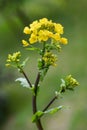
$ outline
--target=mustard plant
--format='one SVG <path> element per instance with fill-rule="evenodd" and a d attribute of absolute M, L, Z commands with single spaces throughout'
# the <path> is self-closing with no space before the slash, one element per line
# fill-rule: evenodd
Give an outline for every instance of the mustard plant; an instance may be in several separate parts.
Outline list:
<path fill-rule="evenodd" d="M 67 45 L 68 41 L 67 38 L 66 38 L 62 36 L 64 32 L 64 28 L 61 24 L 53 22 L 52 20 L 48 20 L 47 18 L 43 18 L 35 21 L 30 24 L 30 25 L 25 27 L 23 31 L 23 33 L 27 35 L 28 37 L 29 38 L 25 40 L 24 38 L 22 41 L 23 47 L 28 51 L 35 51 L 39 54 L 38 65 L 38 73 L 34 83 L 32 84 L 29 78 L 24 70 L 24 67 L 28 59 L 29 58 L 25 59 L 21 64 L 21 52 L 19 51 L 12 54 L 8 54 L 8 56 L 6 66 L 11 66 L 16 68 L 20 71 L 19 72 L 23 74 L 24 78 L 20 78 L 16 79 L 16 81 L 20 81 L 21 85 L 30 89 L 31 92 L 32 90 L 32 109 L 33 111 L 32 122 L 36 123 L 37 129 L 39 130 L 43 130 L 43 127 L 41 122 L 41 118 L 48 113 L 52 114 L 58 111 L 64 107 L 62 106 L 58 106 L 54 108 L 49 109 L 49 108 L 53 102 L 57 99 L 59 99 L 60 95 L 68 90 L 74 90 L 75 87 L 79 85 L 78 81 L 70 74 L 68 75 L 63 79 L 61 79 L 61 83 L 58 91 L 58 87 L 54 94 L 54 96 L 43 109 L 44 110 L 39 110 L 39 108 L 37 108 L 37 101 L 38 103 L 37 97 L 40 92 L 41 86 L 41 84 L 44 80 L 44 78 L 48 71 L 51 66 L 56 67 L 57 65 L 57 61 L 58 59 L 57 54 L 56 52 L 60 53 L 63 45 Z M 34 44 L 40 44 L 40 46 L 34 46 Z"/>

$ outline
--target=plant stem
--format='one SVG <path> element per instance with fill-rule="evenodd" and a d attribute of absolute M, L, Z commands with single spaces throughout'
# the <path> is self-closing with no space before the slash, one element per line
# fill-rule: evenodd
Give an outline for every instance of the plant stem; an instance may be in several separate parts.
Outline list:
<path fill-rule="evenodd" d="M 40 79 L 40 73 L 38 72 L 36 80 L 34 85 L 35 87 L 35 95 L 37 95 L 37 90 Z"/>
<path fill-rule="evenodd" d="M 51 105 L 58 97 L 56 96 L 51 99 L 51 100 L 43 110 L 43 112 L 47 110 Z"/>
<path fill-rule="evenodd" d="M 23 74 L 27 81 L 30 87 L 32 88 L 32 85 L 29 79 L 24 71 L 21 67 L 17 67 L 19 68 L 21 73 Z"/>
<path fill-rule="evenodd" d="M 37 111 L 37 96 L 38 86 L 40 79 L 40 75 L 41 77 L 40 72 L 38 72 L 36 80 L 34 86 L 35 87 L 34 90 L 35 95 L 34 93 L 32 101 L 33 110 L 33 114 L 35 114 Z M 42 124 L 41 123 L 41 119 L 39 119 L 36 121 L 36 125 L 38 129 L 39 130 L 43 130 Z M 45 41 L 43 44 L 43 50 L 42 48 L 43 53 L 42 54 L 42 58 L 43 58 L 45 51 Z"/>
<path fill-rule="evenodd" d="M 38 86 L 40 79 L 40 73 L 38 73 L 34 86 L 35 86 L 35 91 L 34 89 L 35 94 L 33 96 L 32 103 L 33 109 L 33 113 L 34 115 L 37 111 L 37 92 Z M 36 122 L 36 127 L 37 125 L 38 130 L 43 130 L 42 126 L 41 121 L 39 118 Z"/>

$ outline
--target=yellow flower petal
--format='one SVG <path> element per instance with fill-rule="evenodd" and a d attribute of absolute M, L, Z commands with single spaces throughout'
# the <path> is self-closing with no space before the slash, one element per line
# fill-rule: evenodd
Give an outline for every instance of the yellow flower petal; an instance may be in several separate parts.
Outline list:
<path fill-rule="evenodd" d="M 61 38 L 60 41 L 61 43 L 66 45 L 67 43 L 68 45 L 68 40 L 65 38 Z"/>
<path fill-rule="evenodd" d="M 26 40 L 22 40 L 22 43 L 24 47 L 30 46 L 29 45 L 29 44 Z"/>
<path fill-rule="evenodd" d="M 32 32 L 30 39 L 29 37 L 29 42 L 32 44 L 36 42 L 37 42 L 37 36 L 33 33 Z"/>
<path fill-rule="evenodd" d="M 31 32 L 29 28 L 29 27 L 26 26 L 23 31 L 25 34 L 30 34 Z"/>

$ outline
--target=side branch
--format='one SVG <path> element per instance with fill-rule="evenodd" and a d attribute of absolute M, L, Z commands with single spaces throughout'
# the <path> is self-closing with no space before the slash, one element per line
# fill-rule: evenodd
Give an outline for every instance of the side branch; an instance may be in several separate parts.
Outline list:
<path fill-rule="evenodd" d="M 30 87 L 32 88 L 32 85 L 29 79 L 24 71 L 20 66 L 19 68 L 21 73 L 23 74 L 27 81 Z"/>
<path fill-rule="evenodd" d="M 58 97 L 56 95 L 55 98 L 54 96 L 52 100 L 51 98 L 51 100 L 43 110 L 43 112 L 47 110 L 51 105 Z"/>

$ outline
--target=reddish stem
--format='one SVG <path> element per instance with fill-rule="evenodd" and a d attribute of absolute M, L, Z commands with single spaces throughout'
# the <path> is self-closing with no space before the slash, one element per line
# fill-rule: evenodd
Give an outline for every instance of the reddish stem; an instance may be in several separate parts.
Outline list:
<path fill-rule="evenodd" d="M 34 115 L 37 111 L 37 92 L 38 86 L 40 79 L 40 73 L 38 73 L 35 83 L 35 92 L 34 90 L 35 94 L 33 96 L 32 103 L 33 109 L 33 113 Z M 37 125 L 38 130 L 43 130 L 42 126 L 41 121 L 39 118 L 36 122 L 36 127 Z"/>

